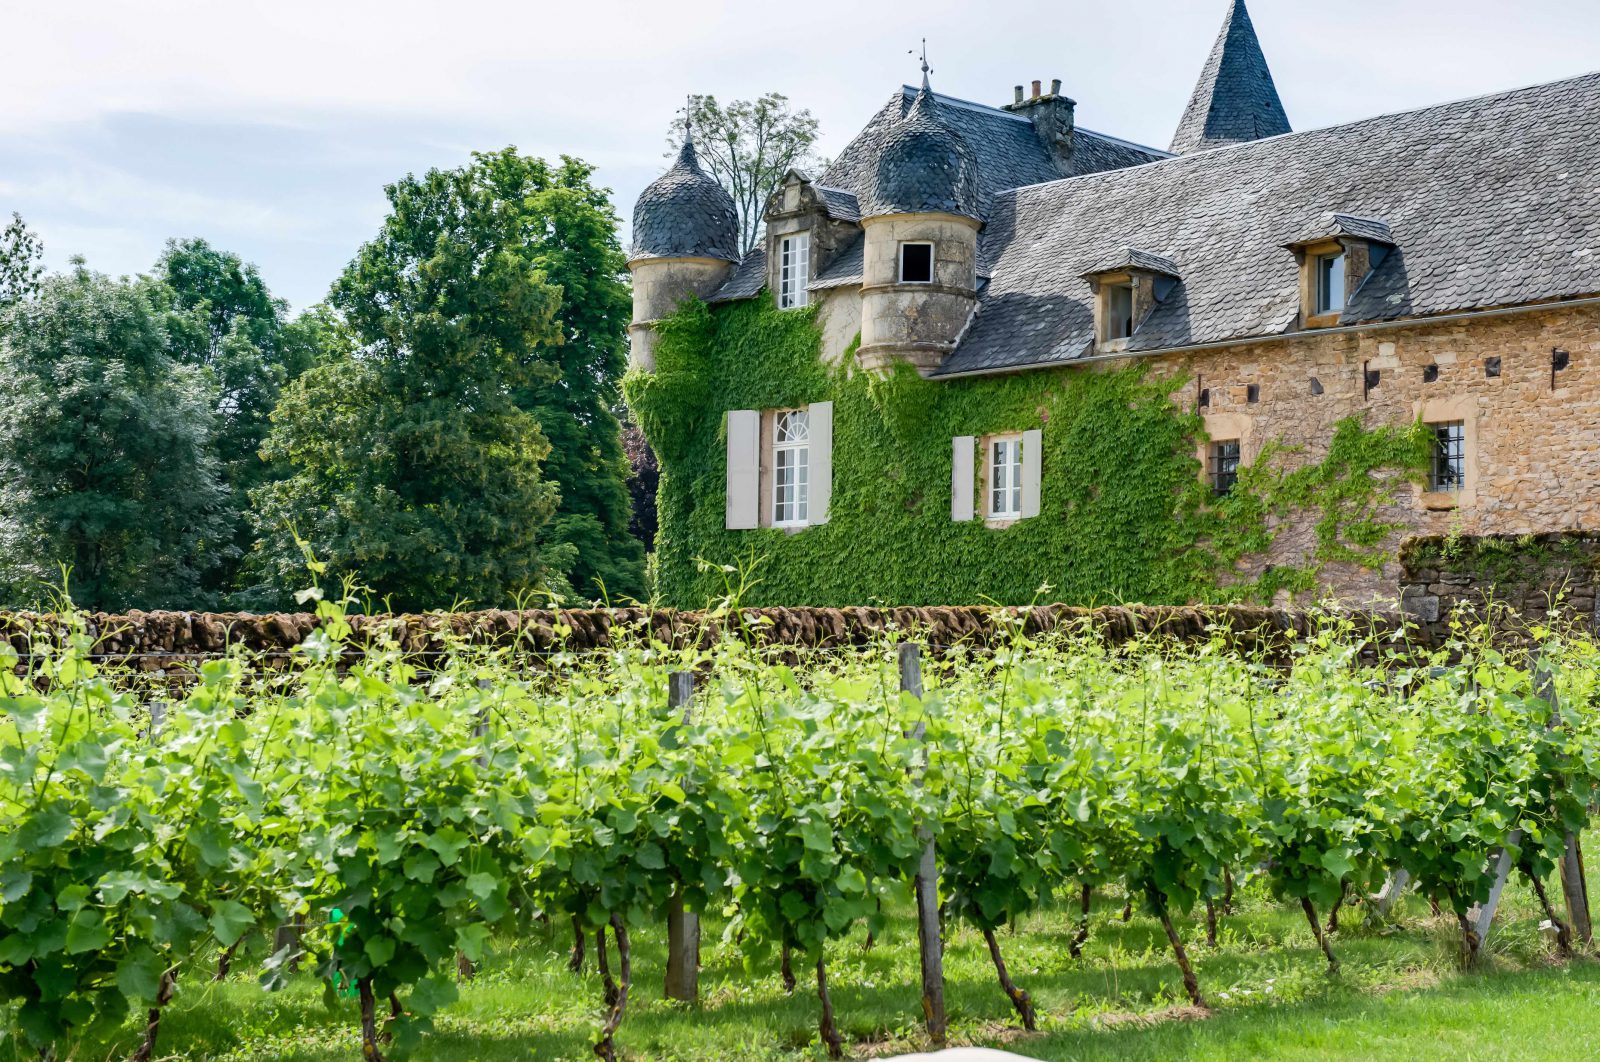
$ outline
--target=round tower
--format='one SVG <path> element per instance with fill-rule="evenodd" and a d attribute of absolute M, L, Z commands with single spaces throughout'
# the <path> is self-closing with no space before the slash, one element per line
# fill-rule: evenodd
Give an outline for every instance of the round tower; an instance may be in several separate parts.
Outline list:
<path fill-rule="evenodd" d="M 670 315 L 687 295 L 708 296 L 725 280 L 733 264 L 739 260 L 739 226 L 734 204 L 728 193 L 699 165 L 691 135 L 687 135 L 674 165 L 644 190 L 635 207 L 628 265 L 633 277 L 633 313 L 630 328 L 630 365 L 648 371 L 654 371 L 655 323 Z"/>
<path fill-rule="evenodd" d="M 968 144 L 944 122 L 925 73 L 922 87 L 904 116 L 894 125 L 879 152 L 872 190 L 863 206 L 864 260 L 860 365 L 870 371 L 885 371 L 897 362 L 908 363 L 925 373 L 938 366 L 954 346 L 976 306 L 977 233 L 981 226 L 976 161 Z"/>

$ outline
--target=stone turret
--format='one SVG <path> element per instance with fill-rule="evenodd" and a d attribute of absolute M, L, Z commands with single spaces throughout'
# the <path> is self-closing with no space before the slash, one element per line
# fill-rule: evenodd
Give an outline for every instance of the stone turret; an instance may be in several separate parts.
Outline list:
<path fill-rule="evenodd" d="M 739 222 L 731 196 L 699 165 L 691 135 L 687 135 L 673 167 L 643 190 L 635 209 L 628 265 L 633 277 L 633 315 L 630 327 L 630 365 L 648 371 L 654 370 L 655 323 L 671 314 L 689 294 L 706 297 L 720 286 L 739 257 Z"/>
<path fill-rule="evenodd" d="M 887 371 L 894 363 L 905 362 L 925 373 L 937 367 L 950 352 L 976 307 L 977 234 L 981 224 L 976 161 L 970 147 L 943 119 L 925 73 L 921 91 L 888 136 L 880 152 L 870 194 L 861 205 L 864 247 L 860 365 L 870 371 Z"/>

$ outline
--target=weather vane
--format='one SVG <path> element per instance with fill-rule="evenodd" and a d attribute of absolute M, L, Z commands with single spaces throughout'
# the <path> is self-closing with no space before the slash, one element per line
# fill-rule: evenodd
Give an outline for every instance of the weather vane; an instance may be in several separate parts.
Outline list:
<path fill-rule="evenodd" d="M 921 70 L 925 77 L 932 72 L 927 60 L 926 38 L 922 38 L 920 55 L 921 61 Z M 907 54 L 918 55 L 917 49 L 910 49 Z"/>

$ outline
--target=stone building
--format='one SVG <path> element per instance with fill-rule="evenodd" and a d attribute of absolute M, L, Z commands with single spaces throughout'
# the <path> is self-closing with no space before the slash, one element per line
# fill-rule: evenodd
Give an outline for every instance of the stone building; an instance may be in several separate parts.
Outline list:
<path fill-rule="evenodd" d="M 765 246 L 740 257 L 731 202 L 696 162 L 692 145 L 640 199 L 633 224 L 634 371 L 654 371 L 655 324 L 692 294 L 713 305 L 765 298 L 780 308 L 815 307 L 823 359 L 874 375 L 908 364 L 929 381 L 957 383 L 1018 373 L 1089 373 L 1142 362 L 1152 376 L 1182 379 L 1173 400 L 1203 417 L 1198 473 L 1221 495 L 1271 441 L 1291 446 L 1308 461 L 1325 452 L 1335 423 L 1356 414 L 1367 424 L 1424 424 L 1433 441 L 1429 468 L 1384 497 L 1381 515 L 1414 536 L 1517 535 L 1600 528 L 1600 74 L 1590 75 L 1321 129 L 1292 133 L 1243 1 L 1234 0 L 1167 152 L 1082 128 L 1059 81 L 1015 88 L 1010 103 L 993 107 L 939 95 L 924 81 L 895 92 L 823 174 L 790 174 L 767 208 Z M 725 528 L 802 530 L 828 521 L 834 467 L 832 402 L 777 409 L 725 409 Z M 1036 420 L 988 434 L 950 436 L 948 520 L 982 522 L 996 533 L 1037 518 L 1051 474 L 1039 442 L 1052 426 Z M 1394 597 L 1400 588 L 1397 559 L 1377 567 L 1333 563 L 1319 574 L 1324 587 L 1352 601 Z M 1305 555 L 1313 531 L 1284 525 L 1258 567 Z"/>

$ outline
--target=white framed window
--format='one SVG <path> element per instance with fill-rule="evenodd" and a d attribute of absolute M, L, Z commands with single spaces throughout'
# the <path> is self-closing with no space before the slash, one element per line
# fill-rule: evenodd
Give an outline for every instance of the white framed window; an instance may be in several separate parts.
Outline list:
<path fill-rule="evenodd" d="M 989 472 L 986 505 L 986 516 L 991 519 L 1020 519 L 1023 513 L 1023 463 L 1021 434 L 993 437 L 989 442 Z"/>
<path fill-rule="evenodd" d="M 783 410 L 776 413 L 773 419 L 773 525 L 779 527 L 805 526 L 808 522 L 810 496 L 810 416 L 807 410 Z"/>
<path fill-rule="evenodd" d="M 804 307 L 808 303 L 809 261 L 809 233 L 797 233 L 792 235 L 781 237 L 779 244 L 779 283 L 778 304 L 780 309 Z"/>
<path fill-rule="evenodd" d="M 932 283 L 934 279 L 934 244 L 930 242 L 902 242 L 900 246 L 900 282 L 905 283 Z"/>
<path fill-rule="evenodd" d="M 1134 334 L 1134 295 L 1132 283 L 1108 284 L 1104 289 L 1106 321 L 1106 339 L 1111 340 L 1126 339 Z"/>
<path fill-rule="evenodd" d="M 1319 315 L 1342 312 L 1345 304 L 1345 256 L 1342 251 L 1318 256 L 1314 263 L 1315 313 Z"/>

